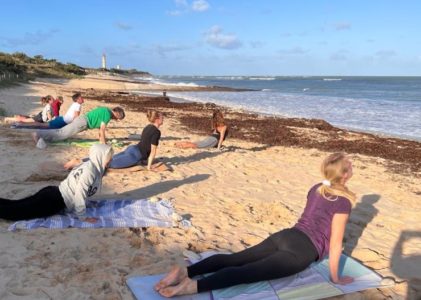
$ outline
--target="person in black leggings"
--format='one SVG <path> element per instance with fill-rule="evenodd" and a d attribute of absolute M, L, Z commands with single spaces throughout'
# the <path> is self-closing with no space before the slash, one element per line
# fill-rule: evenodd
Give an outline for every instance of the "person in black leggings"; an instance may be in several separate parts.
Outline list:
<path fill-rule="evenodd" d="M 314 262 L 322 259 L 329 254 L 330 260 L 330 273 L 332 282 L 339 284 L 348 284 L 354 280 L 348 276 L 339 276 L 339 260 L 342 249 L 342 241 L 345 228 L 352 205 L 350 200 L 355 200 L 355 195 L 346 188 L 345 184 L 352 176 L 352 165 L 345 153 L 334 153 L 327 157 L 322 164 L 322 173 L 325 179 L 322 184 L 317 184 L 311 188 L 308 194 L 306 206 L 302 215 L 294 227 L 282 230 L 270 236 L 259 244 L 235 254 L 218 254 L 198 262 L 188 267 L 176 266 L 153 287 L 163 296 L 168 297 L 179 295 L 190 294 L 228 287 L 235 285 L 285 277 L 301 272 Z M 196 276 L 208 273 L 214 273 L 196 280 Z"/>
<path fill-rule="evenodd" d="M 89 161 L 85 162 L 72 170 L 66 178 L 57 186 L 48 186 L 43 188 L 34 194 L 25 198 L 16 200 L 12 200 L 0 198 L 0 219 L 16 221 L 37 218 L 43 218 L 57 214 L 64 210 L 75 214 L 79 219 L 89 222 L 97 222 L 92 218 L 86 217 L 86 203 L 101 188 L 103 175 L 107 166 L 111 160 L 113 153 L 112 147 L 104 144 L 95 144 L 90 148 Z"/>
<path fill-rule="evenodd" d="M 303 270 L 318 258 L 317 250 L 308 237 L 302 232 L 295 228 L 291 228 L 276 233 L 257 245 L 234 254 L 218 254 L 197 263 L 191 266 L 187 267 L 188 277 L 192 278 L 198 275 L 216 272 L 214 276 L 206 277 L 198 281 L 198 292 L 222 288 L 244 283 L 250 283 L 255 282 L 257 277 L 261 281 L 284 277 L 297 273 Z"/>
<path fill-rule="evenodd" d="M 14 221 L 21 220 L 47 217 L 58 213 L 67 207 L 59 190 L 58 186 L 48 186 L 43 188 L 33 195 L 19 200 L 11 200 L 0 198 L 0 219 L 5 219 Z"/>

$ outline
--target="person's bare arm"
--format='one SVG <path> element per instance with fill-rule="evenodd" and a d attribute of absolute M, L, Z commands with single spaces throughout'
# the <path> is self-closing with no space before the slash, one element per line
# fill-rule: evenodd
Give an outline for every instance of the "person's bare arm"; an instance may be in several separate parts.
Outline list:
<path fill-rule="evenodd" d="M 151 145 L 151 152 L 148 158 L 148 162 L 147 167 L 148 170 L 151 170 L 152 164 L 155 158 L 157 151 L 158 146 L 154 145 Z"/>
<path fill-rule="evenodd" d="M 349 215 L 349 214 L 338 213 L 333 216 L 331 232 L 330 244 L 329 255 L 329 265 L 331 281 L 336 284 L 347 284 L 353 282 L 353 278 L 348 276 L 340 277 L 338 273 L 339 271 L 339 264 L 340 258 L 342 251 L 342 243 L 346 225 Z"/>
<path fill-rule="evenodd" d="M 51 111 L 47 111 L 47 121 L 49 121 L 53 119 L 53 115 L 52 115 Z"/>
<path fill-rule="evenodd" d="M 99 142 L 102 144 L 106 144 L 106 133 L 105 135 L 106 129 L 106 124 L 104 123 L 102 123 L 99 129 Z"/>
<path fill-rule="evenodd" d="M 80 111 L 74 111 L 73 120 L 80 116 Z"/>

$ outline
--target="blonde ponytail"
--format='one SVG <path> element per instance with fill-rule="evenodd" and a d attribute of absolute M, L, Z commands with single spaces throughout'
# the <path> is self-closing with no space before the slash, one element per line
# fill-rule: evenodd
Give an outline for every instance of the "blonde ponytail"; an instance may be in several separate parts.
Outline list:
<path fill-rule="evenodd" d="M 147 114 L 147 119 L 152 123 L 161 116 L 161 113 L 155 110 L 148 110 L 146 116 Z"/>
<path fill-rule="evenodd" d="M 341 182 L 345 173 L 349 172 L 349 166 L 346 153 L 341 152 L 339 153 L 334 153 L 325 158 L 321 166 L 321 171 L 324 178 L 323 184 L 319 187 L 318 192 L 326 199 L 332 201 L 336 200 L 338 196 L 348 198 L 351 202 L 355 202 L 357 196 L 345 186 Z"/>

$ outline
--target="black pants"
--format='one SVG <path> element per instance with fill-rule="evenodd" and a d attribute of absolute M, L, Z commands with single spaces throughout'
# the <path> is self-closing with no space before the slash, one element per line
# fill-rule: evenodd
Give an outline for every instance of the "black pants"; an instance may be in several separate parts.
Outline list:
<path fill-rule="evenodd" d="M 317 250 L 309 238 L 302 232 L 297 229 L 292 228 L 283 230 L 272 235 L 257 245 L 234 254 L 221 254 L 215 255 L 188 267 L 188 276 L 191 278 L 198 275 L 215 272 L 214 274 L 198 280 L 198 292 L 202 292 L 217 289 L 223 288 L 245 283 L 251 283 L 265 280 L 269 280 L 289 276 L 297 273 L 307 268 L 310 264 L 318 259 L 318 254 Z"/>
<path fill-rule="evenodd" d="M 66 207 L 62 196 L 57 186 L 47 186 L 31 196 L 18 200 L 11 200 L 0 198 L 0 218 L 3 219 L 16 221 L 17 220 L 23 220 L 48 217 L 58 213 Z"/>

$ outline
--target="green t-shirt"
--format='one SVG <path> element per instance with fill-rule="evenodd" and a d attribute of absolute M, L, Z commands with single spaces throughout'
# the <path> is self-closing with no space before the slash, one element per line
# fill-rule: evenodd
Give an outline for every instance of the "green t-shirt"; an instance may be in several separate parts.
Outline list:
<path fill-rule="evenodd" d="M 100 128 L 102 122 L 103 122 L 107 125 L 111 119 L 112 113 L 111 109 L 110 109 L 106 107 L 98 107 L 88 112 L 86 115 L 88 126 L 89 129 L 98 128 Z"/>

